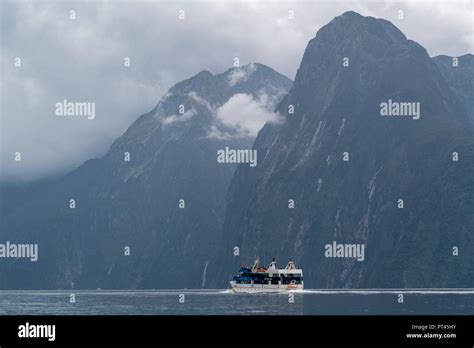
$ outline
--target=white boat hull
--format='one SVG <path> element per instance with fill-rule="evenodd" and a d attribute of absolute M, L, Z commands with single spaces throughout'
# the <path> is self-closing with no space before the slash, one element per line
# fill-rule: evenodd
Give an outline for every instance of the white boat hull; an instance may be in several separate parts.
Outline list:
<path fill-rule="evenodd" d="M 293 291 L 298 290 L 303 290 L 303 284 L 286 284 L 282 285 L 276 284 L 247 284 L 237 283 L 234 281 L 230 281 L 231 288 L 234 292 L 243 293 L 276 293 Z"/>

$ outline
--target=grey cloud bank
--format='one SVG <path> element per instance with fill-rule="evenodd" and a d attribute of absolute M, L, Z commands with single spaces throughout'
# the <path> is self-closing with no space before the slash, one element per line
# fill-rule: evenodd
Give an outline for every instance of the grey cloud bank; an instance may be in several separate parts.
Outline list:
<path fill-rule="evenodd" d="M 386 18 L 394 23 L 411 39 L 421 43 L 432 56 L 443 54 L 454 56 L 472 52 L 472 7 L 470 1 L 396 2 L 320 2 L 294 1 L 272 2 L 261 1 L 216 3 L 212 2 L 171 1 L 113 2 L 1 1 L 1 65 L 0 180 L 31 180 L 71 170 L 90 158 L 101 156 L 138 116 L 151 110 L 172 85 L 204 69 L 217 73 L 232 67 L 234 57 L 239 57 L 241 66 L 250 62 L 261 62 L 288 76 L 293 78 L 307 42 L 320 27 L 344 11 L 354 10 L 364 15 Z M 95 103 L 95 119 L 56 117 L 55 104 L 66 100 Z M 254 135 L 261 123 L 249 118 L 242 121 L 229 119 Z M 22 162 L 14 162 L 14 152 L 21 152 Z M 179 20 L 179 10 L 185 10 L 185 20 Z M 288 18 L 289 11 L 294 11 L 294 19 Z M 21 61 L 21 66 L 15 66 L 17 56 Z M 123 64 L 128 57 L 130 66 Z"/>

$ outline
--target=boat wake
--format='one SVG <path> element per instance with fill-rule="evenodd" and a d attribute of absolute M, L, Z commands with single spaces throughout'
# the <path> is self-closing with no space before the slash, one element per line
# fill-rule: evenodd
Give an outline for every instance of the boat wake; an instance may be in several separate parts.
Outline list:
<path fill-rule="evenodd" d="M 457 289 L 442 288 L 438 289 L 308 289 L 296 291 L 298 292 L 310 294 L 368 294 L 366 295 L 375 294 L 397 294 L 401 293 L 408 294 L 474 294 L 474 289 Z"/>
<path fill-rule="evenodd" d="M 233 290 L 231 289 L 227 289 L 217 292 L 220 294 L 224 294 L 233 293 Z"/>

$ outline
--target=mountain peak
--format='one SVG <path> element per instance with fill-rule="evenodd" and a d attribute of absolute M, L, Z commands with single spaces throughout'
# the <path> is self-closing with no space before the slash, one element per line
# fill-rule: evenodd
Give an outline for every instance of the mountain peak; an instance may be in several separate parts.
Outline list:
<path fill-rule="evenodd" d="M 228 84 L 231 86 L 234 86 L 240 83 L 245 81 L 257 70 L 257 66 L 255 64 L 251 63 L 240 67 L 234 67 L 226 71 L 224 74 L 227 75 Z"/>
<path fill-rule="evenodd" d="M 268 66 L 264 64 L 253 62 L 237 67 L 233 67 L 222 73 L 226 75 L 240 72 L 241 73 L 245 73 L 249 75 L 254 73 L 258 71 L 260 72 L 265 71 L 263 72 L 268 72 L 277 73 L 275 70 Z"/>
<path fill-rule="evenodd" d="M 368 40 L 383 41 L 387 43 L 402 43 L 407 41 L 405 35 L 394 25 L 389 21 L 382 19 L 369 16 L 363 16 L 356 12 L 352 11 L 348 11 L 336 17 L 330 22 L 319 30 L 316 37 L 328 40 L 339 45 L 347 45 L 348 42 L 355 40 L 360 40 L 364 38 Z"/>
<path fill-rule="evenodd" d="M 193 78 L 200 77 L 204 77 L 215 76 L 212 73 L 207 70 L 203 70 L 201 71 L 197 74 L 192 77 L 192 78 L 195 77 Z"/>
<path fill-rule="evenodd" d="M 348 19 L 351 20 L 362 19 L 365 17 L 360 14 L 354 11 L 350 10 L 345 12 L 339 16 L 335 17 L 336 18 Z"/>
<path fill-rule="evenodd" d="M 257 89 L 268 87 L 272 82 L 277 81 L 277 85 L 281 85 L 290 86 L 292 82 L 290 79 L 271 68 L 261 63 L 250 63 L 239 67 L 233 67 L 227 70 L 223 73 L 215 76 L 225 80 L 228 87 L 233 88 L 241 89 L 243 85 L 250 84 L 254 86 Z M 264 84 L 261 83 L 262 79 L 268 81 Z M 261 87 L 257 88 L 257 85 Z"/>
<path fill-rule="evenodd" d="M 385 68 L 394 64 L 401 67 L 418 66 L 424 70 L 433 69 L 432 63 L 426 50 L 415 42 L 408 40 L 404 34 L 394 25 L 389 21 L 372 17 L 365 17 L 353 11 L 349 11 L 333 19 L 326 25 L 319 29 L 316 35 L 308 44 L 299 68 L 290 94 L 301 95 L 313 95 L 314 99 L 304 98 L 305 102 L 316 101 L 319 107 L 325 107 L 334 95 L 345 90 L 345 86 L 357 83 L 360 91 L 373 87 L 372 80 L 368 78 L 367 72 Z M 329 94 L 317 93 L 323 90 L 327 90 Z"/>
<path fill-rule="evenodd" d="M 215 76 L 207 70 L 203 70 L 191 77 L 176 84 L 170 88 L 169 93 L 175 94 L 178 93 L 187 93 L 196 89 L 201 89 L 207 85 L 212 82 Z"/>

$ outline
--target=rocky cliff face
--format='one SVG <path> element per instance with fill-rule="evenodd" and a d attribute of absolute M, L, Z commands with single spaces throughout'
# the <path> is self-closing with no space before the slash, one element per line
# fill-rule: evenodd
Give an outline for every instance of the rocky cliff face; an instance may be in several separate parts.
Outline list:
<path fill-rule="evenodd" d="M 263 109 L 272 109 L 291 86 L 291 80 L 260 64 L 252 64 L 239 68 L 234 68 L 217 75 L 204 71 L 172 87 L 153 110 L 137 119 L 123 135 L 113 143 L 109 151 L 103 158 L 90 160 L 65 177 L 35 185 L 21 192 L 21 199 L 16 198 L 16 203 L 3 206 L 1 239 L 16 242 L 38 243 L 40 256 L 36 263 L 20 260 L 3 260 L 0 264 L 0 287 L 5 288 L 113 288 L 197 288 L 206 286 L 206 269 L 212 266 L 211 256 L 220 240 L 225 207 L 225 195 L 236 164 L 218 164 L 215 153 L 226 146 L 233 148 L 250 148 L 253 141 L 252 134 L 243 133 L 216 113 L 235 95 L 244 95 Z M 70 210 L 69 200 L 74 198 L 76 207 Z M 16 193 L 3 190 L 3 197 Z M 248 116 L 237 114 L 234 118 Z"/>
<path fill-rule="evenodd" d="M 466 107 L 468 115 L 472 123 L 474 120 L 474 55 L 470 54 L 467 54 L 459 57 L 451 57 L 444 55 L 437 56 L 432 58 L 438 67 L 441 73 L 446 80 L 450 88 Z"/>
<path fill-rule="evenodd" d="M 306 286 L 311 288 L 342 287 L 469 287 L 474 286 L 474 240 L 471 233 L 474 229 L 473 128 L 466 120 L 466 109 L 423 47 L 407 38 L 390 22 L 347 12 L 320 29 L 307 46 L 292 88 L 276 109 L 286 117 L 284 124 L 264 126 L 253 144 L 259 155 L 258 167 L 239 166 L 232 180 L 228 195 L 221 260 L 220 279 L 228 280 L 239 264 L 251 262 L 255 257 L 268 260 L 274 256 L 283 263 L 291 256 L 304 268 Z M 333 244 L 359 244 L 365 247 L 364 261 L 349 257 L 326 257 L 326 245 Z M 382 103 L 387 103 L 391 111 L 396 103 L 414 107 L 402 116 L 383 116 Z M 239 247 L 240 256 L 233 256 L 234 246 Z M 458 153 L 458 161 L 453 160 L 453 153 Z M 458 256 L 453 255 L 456 246 L 459 251 Z"/>

